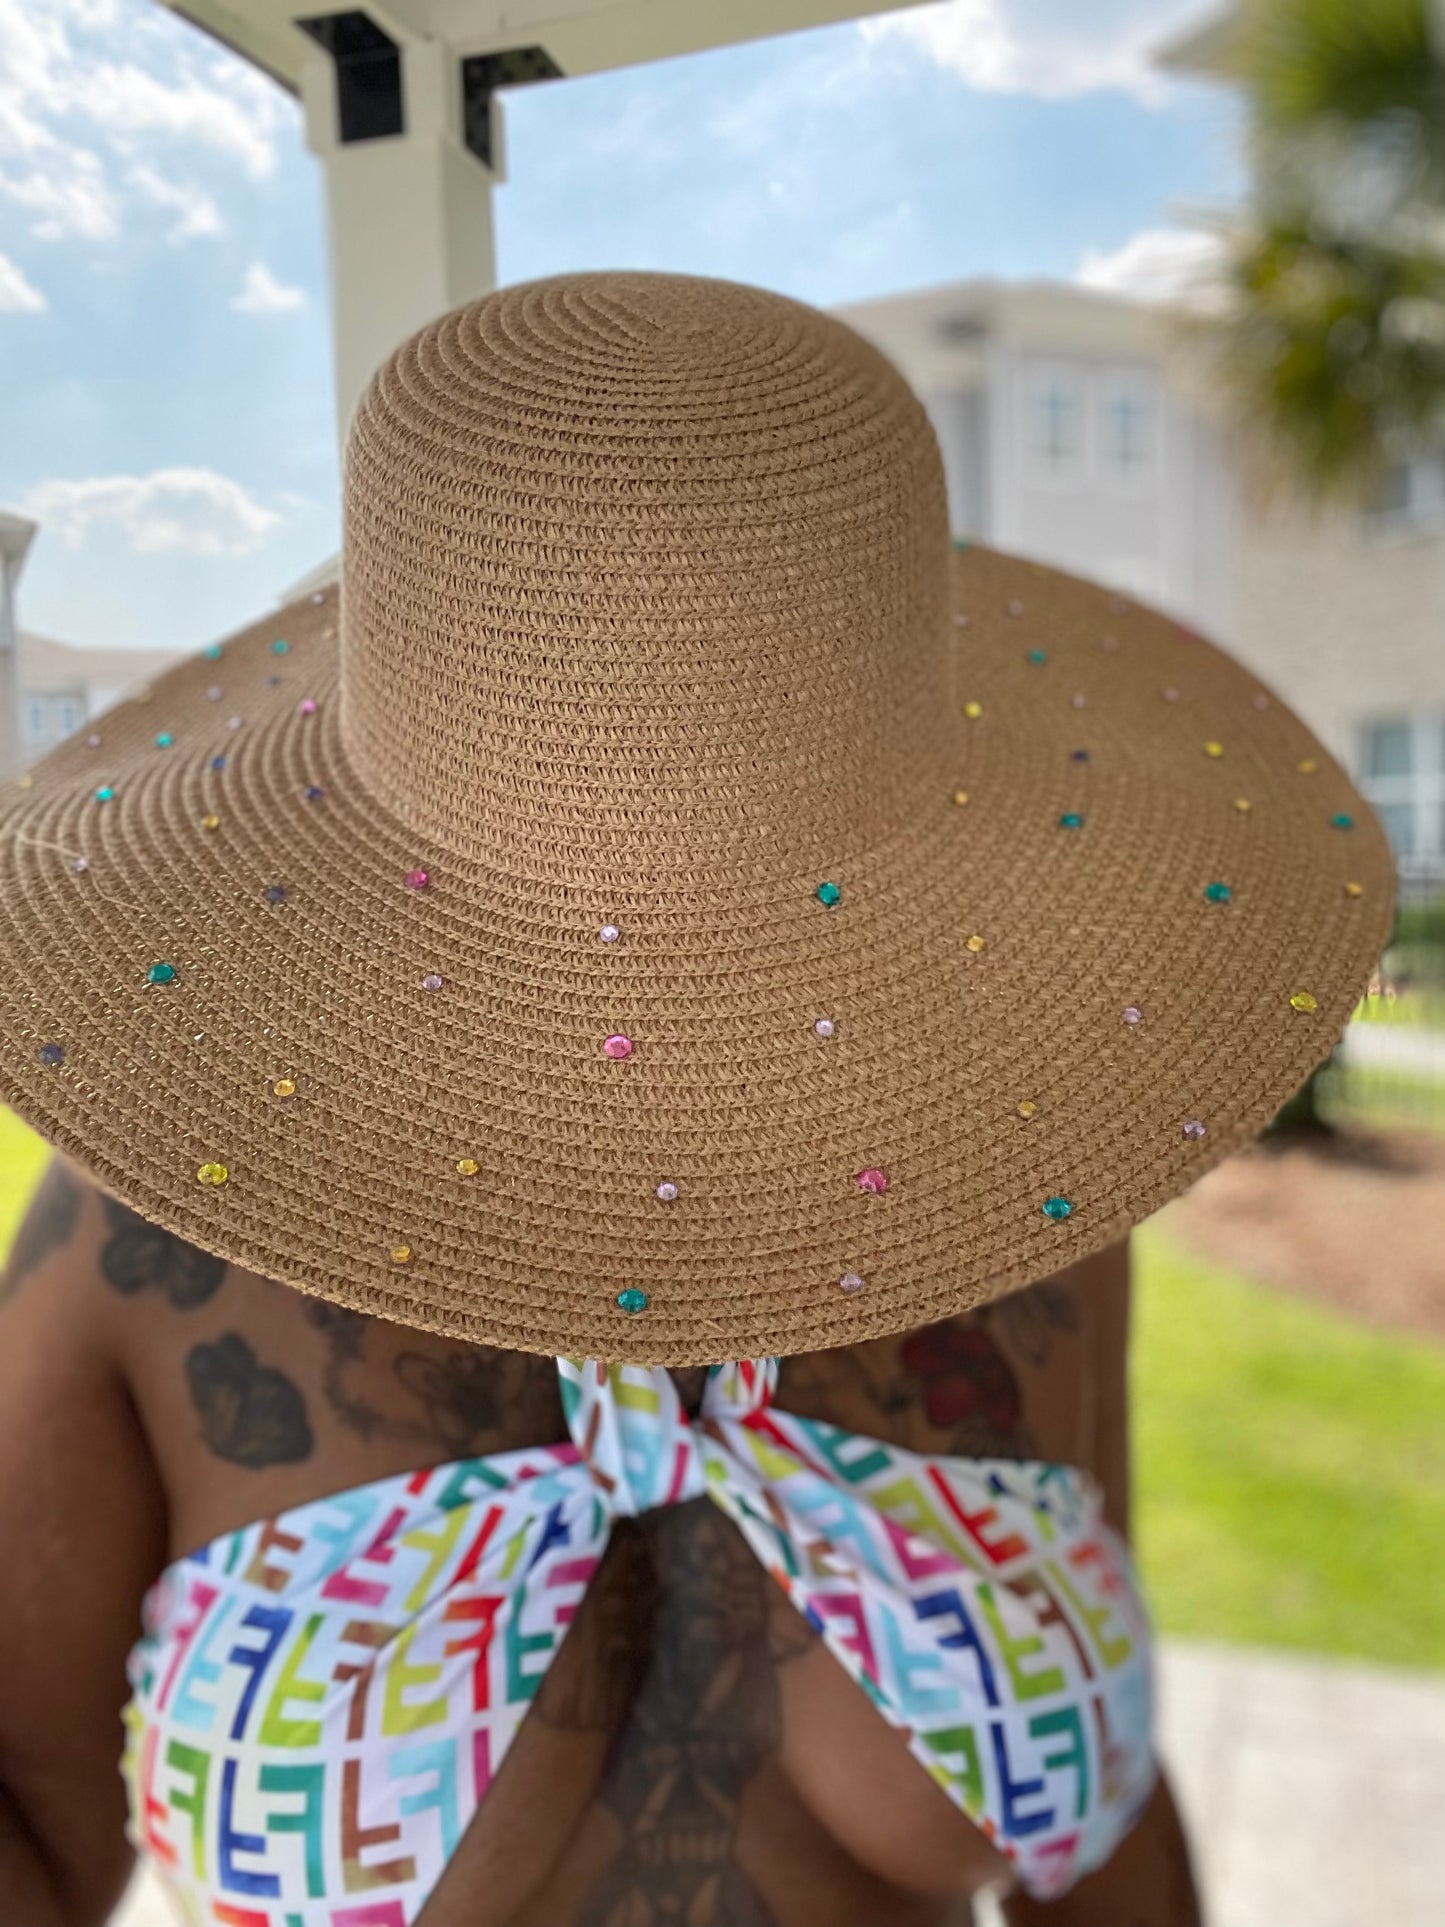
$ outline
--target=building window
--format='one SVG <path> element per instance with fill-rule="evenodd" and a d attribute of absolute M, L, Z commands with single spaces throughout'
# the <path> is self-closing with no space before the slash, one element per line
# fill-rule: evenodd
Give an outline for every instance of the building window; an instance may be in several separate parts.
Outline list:
<path fill-rule="evenodd" d="M 1099 439 L 1101 468 L 1106 480 L 1135 487 L 1152 480 L 1156 454 L 1157 412 L 1152 383 L 1144 375 L 1110 378 L 1102 384 L 1099 403 Z"/>
<path fill-rule="evenodd" d="M 1366 531 L 1378 535 L 1404 535 L 1436 533 L 1445 525 L 1445 455 L 1432 453 L 1390 463 L 1385 467 L 1366 513 Z"/>
<path fill-rule="evenodd" d="M 1361 787 L 1378 812 L 1404 876 L 1437 878 L 1445 875 L 1445 717 L 1414 717 L 1381 718 L 1364 728 L 1360 754 Z"/>
<path fill-rule="evenodd" d="M 1083 412 L 1081 383 L 1060 370 L 1041 377 L 1032 387 L 1030 398 L 1029 444 L 1035 468 L 1056 480 L 1077 474 L 1082 469 L 1083 447 Z"/>
<path fill-rule="evenodd" d="M 85 720 L 87 711 L 84 692 L 76 690 L 27 692 L 22 701 L 22 728 L 24 749 L 28 755 L 37 755 L 56 745 L 77 730 Z"/>

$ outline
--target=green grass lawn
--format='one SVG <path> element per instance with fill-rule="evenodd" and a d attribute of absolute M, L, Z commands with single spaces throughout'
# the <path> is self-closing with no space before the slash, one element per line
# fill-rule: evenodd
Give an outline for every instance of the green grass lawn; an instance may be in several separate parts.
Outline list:
<path fill-rule="evenodd" d="M 1215 1270 L 1189 1256 L 1152 1225 L 1135 1238 L 1138 1286 L 1133 1374 L 1137 1541 L 1158 1623 L 1167 1631 L 1445 1669 L 1445 1346 L 1364 1328 L 1323 1309 Z"/>
<path fill-rule="evenodd" d="M 1137 1305 L 1133 1369 L 1136 1537 L 1155 1614 L 1166 1632 L 1445 1668 L 1445 1347 L 1365 1329 L 1320 1309 L 1194 1261 L 1152 1225 L 1136 1236 Z M 37 1139 L 0 1109 L 0 1250 L 5 1247 L 46 1155 Z"/>

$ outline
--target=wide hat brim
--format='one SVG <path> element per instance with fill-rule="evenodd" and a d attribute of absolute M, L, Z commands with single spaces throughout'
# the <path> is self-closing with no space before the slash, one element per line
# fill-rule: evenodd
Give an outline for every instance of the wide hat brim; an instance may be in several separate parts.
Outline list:
<path fill-rule="evenodd" d="M 428 849 L 364 791 L 341 746 L 335 594 L 296 604 L 174 670 L 47 758 L 0 819 L 0 1090 L 14 1109 L 125 1203 L 205 1249 L 339 1304 L 473 1342 L 677 1365 L 841 1345 L 939 1318 L 1056 1271 L 1121 1235 L 1257 1133 L 1339 1038 L 1389 931 L 1393 867 L 1377 821 L 1300 719 L 1233 660 L 1170 620 L 1059 573 L 976 549 L 955 559 L 956 782 L 922 816 L 834 876 L 777 871 L 693 882 L 682 837 L 673 884 L 609 894 Z"/>

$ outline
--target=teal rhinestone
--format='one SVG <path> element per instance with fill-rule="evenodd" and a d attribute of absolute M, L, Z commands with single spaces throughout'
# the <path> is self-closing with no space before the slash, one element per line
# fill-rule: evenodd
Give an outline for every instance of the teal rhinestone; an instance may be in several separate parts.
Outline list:
<path fill-rule="evenodd" d="M 271 645 L 273 653 L 280 655 L 288 654 L 289 648 L 289 642 L 283 639 L 278 639 Z"/>
<path fill-rule="evenodd" d="M 956 551 L 961 553 L 969 551 L 972 545 L 970 539 L 963 537 L 955 537 L 953 540 L 953 546 Z"/>
<path fill-rule="evenodd" d="M 95 800 L 103 803 L 113 799 L 115 792 L 114 786 L 107 784 L 97 788 L 95 792 Z"/>
<path fill-rule="evenodd" d="M 1205 888 L 1203 893 L 1206 900 L 1212 903 L 1229 903 L 1232 898 L 1232 889 L 1227 883 L 1216 881 L 1208 884 Z"/>
<path fill-rule="evenodd" d="M 1080 813 L 1071 811 L 1060 815 L 1059 824 L 1061 828 L 1073 830 L 1083 827 L 1084 818 Z"/>
<path fill-rule="evenodd" d="M 208 660 L 219 660 L 223 652 L 221 643 L 214 643 L 207 646 L 204 653 Z"/>
<path fill-rule="evenodd" d="M 1061 1221 L 1071 1215 L 1073 1207 L 1068 1199 L 1060 1195 L 1055 1195 L 1046 1199 L 1042 1206 L 1043 1214 L 1052 1220 Z"/>
<path fill-rule="evenodd" d="M 1354 820 L 1352 816 L 1346 813 L 1337 813 L 1330 818 L 1332 826 L 1342 830 L 1348 830 L 1354 828 Z"/>
<path fill-rule="evenodd" d="M 1035 648 L 1027 651 L 1027 660 L 1031 665 L 1040 666 L 1047 662 L 1047 654 L 1043 649 Z"/>
<path fill-rule="evenodd" d="M 154 740 L 157 747 L 166 748 L 172 746 L 174 740 L 172 732 L 162 731 L 157 734 Z"/>
<path fill-rule="evenodd" d="M 645 1310 L 649 1302 L 647 1293 L 636 1287 L 630 1287 L 618 1292 L 615 1301 L 619 1309 L 628 1314 L 637 1314 Z"/>
<path fill-rule="evenodd" d="M 833 882 L 824 882 L 819 885 L 816 892 L 817 899 L 826 907 L 830 908 L 834 907 L 840 902 L 842 893 L 840 886 Z"/>
<path fill-rule="evenodd" d="M 151 965 L 146 972 L 146 980 L 149 984 L 160 985 L 168 984 L 175 980 L 177 974 L 175 966 L 168 962 L 158 962 Z"/>

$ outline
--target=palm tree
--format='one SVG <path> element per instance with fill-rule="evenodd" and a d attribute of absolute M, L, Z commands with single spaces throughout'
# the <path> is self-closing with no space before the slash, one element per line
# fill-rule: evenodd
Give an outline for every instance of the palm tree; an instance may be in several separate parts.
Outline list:
<path fill-rule="evenodd" d="M 1368 496 L 1392 461 L 1445 436 L 1445 33 L 1431 26 L 1431 0 L 1248 0 L 1230 62 L 1248 101 L 1260 185 L 1256 213 L 1227 243 L 1223 301 L 1213 332 L 1225 394 L 1273 473 L 1306 497 Z"/>

